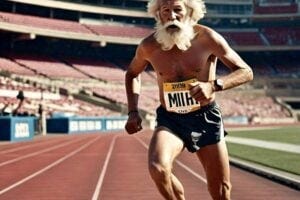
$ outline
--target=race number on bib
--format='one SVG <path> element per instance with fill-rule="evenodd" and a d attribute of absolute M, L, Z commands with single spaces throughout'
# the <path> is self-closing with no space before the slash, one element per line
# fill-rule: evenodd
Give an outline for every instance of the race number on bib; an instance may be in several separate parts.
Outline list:
<path fill-rule="evenodd" d="M 193 111 L 194 111 L 200 108 L 200 103 L 196 101 L 193 97 L 191 97 L 188 84 L 197 81 L 197 79 L 191 79 L 189 80 L 181 82 L 166 83 L 165 82 L 163 86 L 164 94 L 164 98 L 166 106 L 166 109 L 171 112 L 182 113 L 187 113 Z"/>

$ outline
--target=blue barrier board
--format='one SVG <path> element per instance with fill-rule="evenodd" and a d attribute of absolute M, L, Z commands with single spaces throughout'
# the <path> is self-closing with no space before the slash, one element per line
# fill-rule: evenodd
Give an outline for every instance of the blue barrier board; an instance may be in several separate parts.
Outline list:
<path fill-rule="evenodd" d="M 116 130 L 123 130 L 127 119 L 127 117 L 54 117 L 56 118 L 51 118 L 47 119 L 47 133 L 62 133 L 66 134 L 81 133 L 86 133 L 107 131 Z"/>
<path fill-rule="evenodd" d="M 14 117 L 9 116 L 5 117 L 0 117 L 0 125 L 1 129 L 0 130 L 0 140 L 19 141 L 29 140 L 33 139 L 34 133 L 34 117 Z"/>

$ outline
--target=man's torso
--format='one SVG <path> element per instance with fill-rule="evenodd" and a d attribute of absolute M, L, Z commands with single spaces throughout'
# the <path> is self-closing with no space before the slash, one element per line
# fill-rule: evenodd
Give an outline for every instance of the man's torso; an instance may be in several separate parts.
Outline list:
<path fill-rule="evenodd" d="M 210 50 L 206 48 L 205 42 L 203 42 L 202 36 L 198 34 L 192 41 L 192 45 L 187 51 L 182 51 L 175 47 L 168 51 L 164 51 L 160 48 L 159 44 L 156 43 L 154 38 L 150 38 L 150 45 L 148 45 L 148 51 L 150 52 L 147 59 L 154 69 L 157 75 L 157 80 L 159 87 L 160 101 L 163 107 L 166 107 L 166 104 L 164 96 L 164 83 L 173 83 L 186 81 L 192 79 L 205 82 L 207 81 L 211 81 L 215 79 L 216 65 L 217 60 L 215 56 L 211 54 Z M 209 102 L 200 102 L 204 105 Z"/>

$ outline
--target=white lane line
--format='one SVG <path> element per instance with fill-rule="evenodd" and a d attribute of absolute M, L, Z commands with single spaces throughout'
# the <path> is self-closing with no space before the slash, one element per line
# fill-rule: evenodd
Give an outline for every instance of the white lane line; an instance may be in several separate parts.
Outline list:
<path fill-rule="evenodd" d="M 204 182 L 206 184 L 207 184 L 207 180 L 203 177 L 201 176 L 190 168 L 181 162 L 176 159 L 175 162 L 180 166 L 189 172 L 197 178 Z"/>
<path fill-rule="evenodd" d="M 58 141 L 49 140 L 51 141 L 45 141 L 34 144 L 29 144 L 25 146 L 18 147 L 6 150 L 0 151 L 0 154 L 11 153 L 17 151 L 26 149 L 37 146 L 56 142 Z"/>
<path fill-rule="evenodd" d="M 73 140 L 66 142 L 62 144 L 57 145 L 43 150 L 39 151 L 29 154 L 19 157 L 0 163 L 0 167 L 16 162 L 27 158 L 35 156 L 39 154 L 47 152 L 58 148 L 66 146 L 72 143 L 74 143 L 80 140 L 84 140 L 81 138 L 80 138 L 76 140 Z"/>
<path fill-rule="evenodd" d="M 0 191 L 0 195 L 1 195 L 18 186 L 41 174 L 46 171 L 61 163 L 67 159 L 81 151 L 89 146 L 93 143 L 100 138 L 100 134 L 99 136 L 92 140 L 86 143 L 80 147 L 66 155 L 40 170 L 34 173 L 19 181 L 13 184 L 8 187 L 5 188 Z"/>
<path fill-rule="evenodd" d="M 206 184 L 207 184 L 207 180 L 203 177 L 187 166 L 181 162 L 176 159 L 175 162 L 184 169 L 200 180 L 202 181 Z M 135 136 L 136 139 L 147 149 L 148 149 L 148 145 L 139 138 Z"/>
<path fill-rule="evenodd" d="M 103 183 L 104 177 L 106 173 L 107 167 L 112 153 L 114 146 L 117 135 L 115 135 L 111 143 L 110 144 L 109 150 L 105 159 L 105 161 L 103 167 L 103 168 L 99 177 L 95 190 L 93 195 L 92 200 L 97 200 L 100 194 L 100 191 Z"/>

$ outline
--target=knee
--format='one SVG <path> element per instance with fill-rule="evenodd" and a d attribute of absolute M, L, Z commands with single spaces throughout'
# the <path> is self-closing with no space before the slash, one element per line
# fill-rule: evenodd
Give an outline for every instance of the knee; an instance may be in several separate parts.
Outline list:
<path fill-rule="evenodd" d="M 151 176 L 153 180 L 158 181 L 164 182 L 162 181 L 169 179 L 171 175 L 171 167 L 169 165 L 155 162 L 150 162 L 149 165 L 149 171 Z"/>
<path fill-rule="evenodd" d="M 231 183 L 227 181 L 224 181 L 219 184 L 213 186 L 209 186 L 209 191 L 214 200 L 230 200 L 231 189 L 232 189 Z"/>

